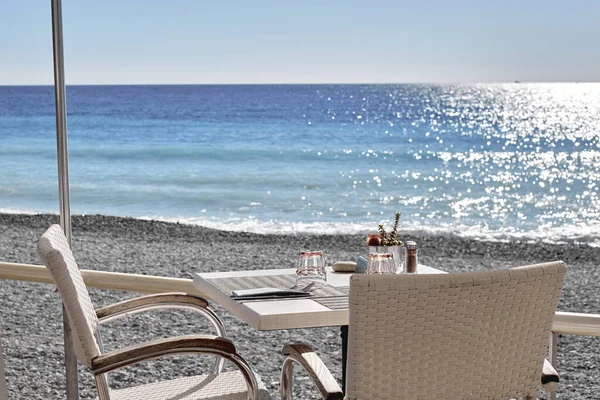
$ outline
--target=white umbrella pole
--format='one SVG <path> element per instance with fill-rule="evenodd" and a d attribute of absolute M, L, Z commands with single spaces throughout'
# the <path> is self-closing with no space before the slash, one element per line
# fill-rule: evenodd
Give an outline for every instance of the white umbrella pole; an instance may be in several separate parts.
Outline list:
<path fill-rule="evenodd" d="M 64 60 L 61 0 L 51 0 L 52 14 L 53 45 L 54 65 L 54 82 L 55 92 L 57 148 L 60 218 L 60 222 L 68 241 L 71 245 L 71 223 L 69 187 L 66 109 L 66 94 L 64 74 Z M 74 353 L 71 332 L 65 310 L 63 305 L 63 319 L 66 377 L 67 400 L 79 400 L 78 387 L 78 369 L 77 360 Z"/>

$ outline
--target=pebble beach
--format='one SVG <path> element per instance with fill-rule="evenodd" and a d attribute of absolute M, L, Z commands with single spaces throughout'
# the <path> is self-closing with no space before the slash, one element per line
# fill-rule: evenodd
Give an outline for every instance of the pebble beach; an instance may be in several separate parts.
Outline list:
<path fill-rule="evenodd" d="M 364 235 L 271 235 L 223 231 L 191 225 L 97 215 L 73 216 L 73 251 L 80 268 L 191 279 L 196 272 L 293 267 L 298 251 L 309 248 L 323 250 L 329 261 L 352 260 L 365 252 Z M 9 399 L 65 399 L 61 302 L 52 285 L 18 281 L 0 280 L 0 341 L 4 350 Z M 574 244 L 563 244 L 477 241 L 451 236 L 434 236 L 401 230 L 399 236 L 403 240 L 415 240 L 419 245 L 419 262 L 449 272 L 461 272 L 513 267 L 562 259 L 567 263 L 568 271 L 558 309 L 563 311 L 600 314 L 600 273 L 598 267 L 600 248 Z M 338 327 L 268 332 L 258 332 L 215 304 L 212 308 L 222 319 L 239 353 L 247 359 L 273 394 L 277 394 L 282 360 L 280 352 L 283 345 L 292 342 L 307 342 L 321 356 L 337 379 L 341 380 L 341 346 Z M 560 335 L 559 340 L 559 399 L 596 399 L 600 390 L 600 338 Z M 102 336 L 107 349 L 148 339 L 191 333 L 209 333 L 209 327 L 193 313 L 178 311 L 161 311 L 137 316 L 126 323 L 116 322 L 103 327 Z M 36 253 L 36 241 L 52 223 L 58 223 L 58 215 L 0 214 L 0 261 L 41 265 Z M 172 376 L 193 374 L 211 367 L 212 359 L 186 356 L 166 361 L 151 361 L 111 374 L 111 386 L 120 387 Z M 98 307 L 136 296 L 136 293 L 91 289 L 92 302 Z M 298 373 L 295 390 L 299 399 L 318 399 L 317 394 L 307 376 Z M 80 399 L 93 399 L 97 396 L 91 375 L 80 366 Z"/>

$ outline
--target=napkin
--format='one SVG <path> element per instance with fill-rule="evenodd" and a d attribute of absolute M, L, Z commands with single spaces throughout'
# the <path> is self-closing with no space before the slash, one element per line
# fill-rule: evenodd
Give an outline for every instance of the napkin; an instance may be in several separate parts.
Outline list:
<path fill-rule="evenodd" d="M 306 297 L 311 296 L 309 292 L 290 289 L 272 288 L 266 287 L 268 288 L 245 289 L 232 291 L 231 297 L 234 299 L 255 299 L 261 298 L 294 297 Z"/>

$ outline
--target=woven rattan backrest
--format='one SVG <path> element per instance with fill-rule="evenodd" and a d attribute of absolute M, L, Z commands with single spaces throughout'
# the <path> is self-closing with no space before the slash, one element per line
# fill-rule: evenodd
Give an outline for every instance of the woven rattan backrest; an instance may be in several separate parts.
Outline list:
<path fill-rule="evenodd" d="M 524 396 L 536 396 L 554 314 L 566 269 L 564 262 L 555 262 L 514 269 L 472 273 L 421 275 L 352 275 L 350 287 L 350 313 L 346 394 L 348 399 L 499 399 Z"/>
<path fill-rule="evenodd" d="M 38 255 L 50 271 L 57 286 L 67 313 L 72 332 L 75 353 L 80 362 L 90 367 L 92 359 L 100 354 L 100 350 L 94 335 L 98 328 L 98 320 L 87 289 L 63 231 L 59 225 L 52 225 L 41 237 L 38 243 Z"/>

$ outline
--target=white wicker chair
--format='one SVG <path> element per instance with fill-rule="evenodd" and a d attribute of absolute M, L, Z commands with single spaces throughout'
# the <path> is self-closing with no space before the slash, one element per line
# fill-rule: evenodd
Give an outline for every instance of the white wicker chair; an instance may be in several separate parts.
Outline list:
<path fill-rule="evenodd" d="M 203 298 L 181 293 L 169 293 L 145 296 L 125 301 L 95 310 L 82 277 L 60 225 L 53 225 L 43 234 L 38 243 L 38 254 L 51 273 L 61 295 L 71 328 L 75 353 L 79 361 L 89 368 L 94 375 L 100 400 L 125 399 L 129 400 L 168 399 L 188 400 L 205 399 L 265 400 L 270 398 L 262 383 L 245 360 L 237 353 L 233 343 L 224 337 L 225 331 L 219 319 L 208 307 L 208 303 Z M 156 340 L 117 349 L 107 353 L 102 352 L 98 327 L 104 322 L 142 311 L 166 307 L 193 309 L 208 318 L 217 331 L 217 336 L 201 335 L 189 335 Z M 118 390 L 110 390 L 105 373 L 145 360 L 169 355 L 190 353 L 214 354 L 216 358 L 214 370 L 209 374 L 164 381 Z M 238 368 L 232 371 L 223 371 L 223 359 L 227 359 Z"/>
<path fill-rule="evenodd" d="M 7 400 L 8 398 L 7 390 L 6 385 L 4 369 L 3 352 L 1 344 L 0 345 L 0 400 Z"/>
<path fill-rule="evenodd" d="M 306 344 L 285 345 L 281 388 L 283 400 L 291 400 L 293 365 L 297 363 L 306 370 L 324 399 L 503 399 L 515 397 L 534 399 L 541 384 L 551 391 L 558 380 L 556 373 L 545 359 L 551 326 L 566 269 L 562 261 L 510 269 L 470 273 L 425 275 L 352 275 L 350 286 L 350 314 L 345 395 L 323 362 Z"/>

